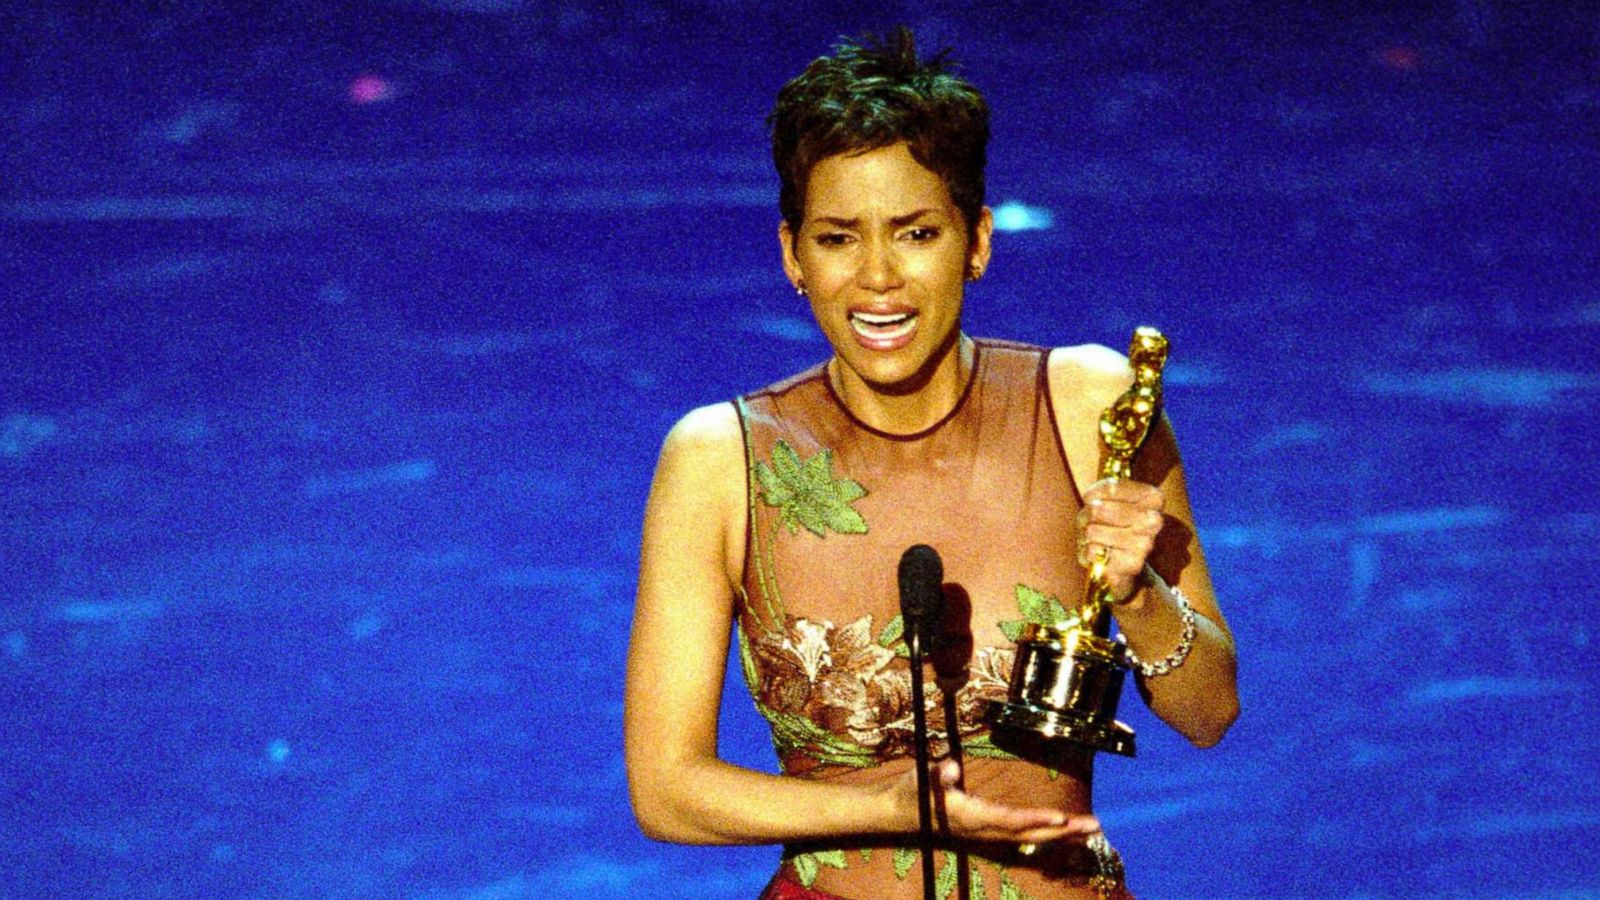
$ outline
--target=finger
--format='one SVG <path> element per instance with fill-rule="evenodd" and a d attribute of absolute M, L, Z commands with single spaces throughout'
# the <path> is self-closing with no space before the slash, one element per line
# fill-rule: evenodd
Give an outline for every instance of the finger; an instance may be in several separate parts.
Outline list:
<path fill-rule="evenodd" d="M 1084 541 L 1090 551 L 1091 559 L 1095 545 L 1106 547 L 1113 555 L 1123 554 L 1132 559 L 1137 559 L 1141 566 L 1143 558 L 1154 545 L 1154 534 L 1117 527 L 1091 524 L 1085 531 Z M 1112 562 L 1108 558 L 1108 566 Z"/>
<path fill-rule="evenodd" d="M 1069 837 L 1081 837 L 1100 830 L 1100 822 L 1093 815 L 1080 813 L 1070 814 L 1046 808 L 1022 808 L 1006 806 L 963 795 L 959 802 L 952 803 L 952 818 L 966 826 L 969 836 L 990 840 L 1013 841 L 1024 843 L 1042 843 Z"/>
<path fill-rule="evenodd" d="M 1083 490 L 1082 497 L 1085 502 L 1095 499 L 1106 499 L 1114 489 L 1119 479 L 1108 479 L 1097 480 Z"/>
<path fill-rule="evenodd" d="M 1164 516 L 1160 510 L 1131 503 L 1116 501 L 1093 501 L 1079 513 L 1081 527 L 1098 524 L 1142 530 L 1147 530 L 1153 533 L 1160 530 L 1164 523 Z"/>
<path fill-rule="evenodd" d="M 1130 479 L 1103 479 L 1092 484 L 1084 491 L 1083 496 L 1086 503 L 1092 499 L 1116 501 L 1134 504 L 1148 508 L 1161 509 L 1164 504 L 1164 495 L 1159 488 L 1153 485 Z"/>
<path fill-rule="evenodd" d="M 936 775 L 940 787 L 947 790 L 958 790 L 961 782 L 961 766 L 956 760 L 947 758 L 938 763 Z"/>
<path fill-rule="evenodd" d="M 1135 590 L 1143 570 L 1144 561 L 1148 554 L 1136 556 L 1119 549 L 1106 549 L 1107 554 L 1105 566 L 1098 576 L 1099 583 L 1105 586 L 1115 600 L 1119 602 L 1127 599 Z M 1089 554 L 1105 548 L 1101 545 L 1090 545 Z M 1079 562 L 1087 567 L 1089 563 L 1083 560 Z M 1094 578 L 1095 572 L 1091 567 L 1090 574 Z"/>
<path fill-rule="evenodd" d="M 975 829 L 996 831 L 1007 835 L 1033 829 L 1065 827 L 1070 817 L 1063 811 L 1040 807 L 1014 807 L 982 799 L 963 792 L 952 792 L 948 797 L 953 815 L 958 815 L 963 822 Z"/>
<path fill-rule="evenodd" d="M 1133 496 L 1129 497 L 1118 496 L 1118 498 L 1145 508 L 1159 511 L 1165 508 L 1165 495 L 1158 487 L 1140 482 L 1129 481 L 1124 483 L 1132 488 Z"/>
<path fill-rule="evenodd" d="M 1042 845 L 1059 840 L 1080 840 L 1103 830 L 1101 825 L 1095 817 L 1088 815 L 1072 816 L 1067 823 L 1057 826 L 1029 829 L 1017 832 L 1005 839 L 1009 841 L 1014 840 L 1018 843 L 1029 843 Z"/>

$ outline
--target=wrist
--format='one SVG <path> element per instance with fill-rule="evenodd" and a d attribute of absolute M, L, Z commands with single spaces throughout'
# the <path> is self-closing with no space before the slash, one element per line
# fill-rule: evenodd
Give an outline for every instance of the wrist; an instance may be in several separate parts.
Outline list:
<path fill-rule="evenodd" d="M 1129 663 L 1146 678 L 1165 675 L 1181 666 L 1188 657 L 1197 633 L 1196 614 L 1185 596 L 1176 588 L 1165 584 L 1153 571 L 1148 572 L 1159 584 L 1159 588 L 1152 586 L 1162 597 L 1162 603 L 1170 604 L 1178 616 L 1181 628 L 1176 648 L 1163 659 L 1153 661 L 1143 660 L 1129 645 L 1127 652 Z M 1126 626 L 1140 621 L 1140 614 L 1124 620 L 1119 614 L 1119 624 Z M 1127 643 L 1127 635 L 1118 633 L 1118 640 Z"/>
<path fill-rule="evenodd" d="M 1162 589 L 1166 587 L 1164 580 L 1147 563 L 1140 575 L 1136 577 L 1132 591 L 1126 597 L 1115 604 L 1115 614 L 1119 620 L 1138 620 L 1150 618 L 1161 604 Z"/>

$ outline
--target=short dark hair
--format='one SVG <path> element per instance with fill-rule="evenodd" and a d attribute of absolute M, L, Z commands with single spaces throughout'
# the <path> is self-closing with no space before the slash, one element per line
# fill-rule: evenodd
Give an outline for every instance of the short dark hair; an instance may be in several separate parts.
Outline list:
<path fill-rule="evenodd" d="M 780 179 L 779 208 L 791 231 L 797 234 L 801 225 L 808 179 L 812 168 L 823 159 L 843 153 L 860 153 L 904 142 L 915 160 L 940 177 L 972 234 L 984 206 L 986 151 L 990 131 L 988 103 L 971 83 L 947 71 L 947 51 L 919 62 L 912 31 L 900 26 L 887 40 L 868 37 L 835 45 L 833 55 L 817 58 L 781 89 L 767 123 L 771 132 L 773 157 Z"/>

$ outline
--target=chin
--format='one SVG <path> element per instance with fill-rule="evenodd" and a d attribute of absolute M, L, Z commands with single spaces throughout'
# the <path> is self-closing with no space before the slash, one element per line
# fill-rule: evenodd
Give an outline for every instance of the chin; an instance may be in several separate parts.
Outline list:
<path fill-rule="evenodd" d="M 906 354 L 902 357 L 891 359 L 881 358 L 862 361 L 846 358 L 845 362 L 862 381 L 883 393 L 904 393 L 920 387 L 925 370 L 929 369 L 930 359 L 925 355 Z"/>

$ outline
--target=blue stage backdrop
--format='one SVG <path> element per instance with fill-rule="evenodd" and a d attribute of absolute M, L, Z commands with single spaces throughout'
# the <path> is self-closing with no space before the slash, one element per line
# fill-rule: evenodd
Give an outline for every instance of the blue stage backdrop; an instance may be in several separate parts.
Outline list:
<path fill-rule="evenodd" d="M 1244 716 L 1218 749 L 1193 750 L 1129 700 L 1141 756 L 1100 761 L 1097 804 L 1142 897 L 1594 896 L 1600 889 L 1599 817 L 1596 410 L 1600 391 L 1600 17 L 1593 4 L 1461 0 L 1451 3 L 891 3 L 866 14 L 854 3 L 633 2 L 606 7 L 544 0 L 181 2 L 162 4 L 10 3 L 4 12 L 0 379 L 0 897 L 751 898 L 776 864 L 777 848 L 687 848 L 650 843 L 631 820 L 621 756 L 622 675 L 643 504 L 658 443 L 681 412 L 767 383 L 824 358 L 827 348 L 780 274 L 763 117 L 779 84 L 842 34 L 910 23 L 928 46 L 951 46 L 996 107 L 989 187 L 1000 230 L 991 274 L 969 294 L 968 332 L 1050 344 L 1125 343 L 1132 325 L 1157 323 L 1174 339 L 1169 398 L 1220 597 L 1238 635 Z M 770 771 L 776 761 L 735 669 L 725 694 L 724 755 Z"/>

